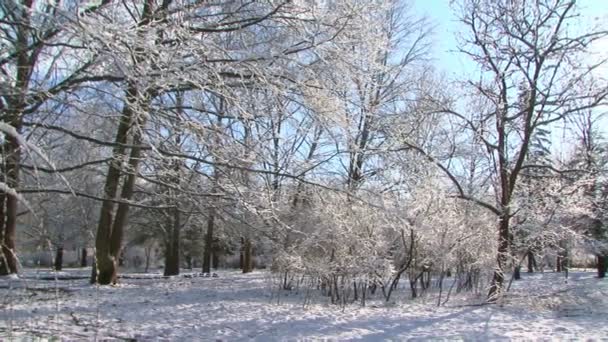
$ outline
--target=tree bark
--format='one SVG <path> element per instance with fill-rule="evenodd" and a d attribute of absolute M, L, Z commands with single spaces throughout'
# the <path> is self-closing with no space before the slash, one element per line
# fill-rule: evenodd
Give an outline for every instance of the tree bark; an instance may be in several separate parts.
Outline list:
<path fill-rule="evenodd" d="M 212 256 L 212 265 L 213 269 L 217 270 L 219 266 L 219 254 L 217 250 L 214 250 Z"/>
<path fill-rule="evenodd" d="M 239 267 L 242 271 L 244 268 L 244 250 L 245 242 L 244 238 L 241 238 L 241 246 L 239 252 Z"/>
<path fill-rule="evenodd" d="M 516 280 L 520 280 L 521 278 L 521 266 L 517 265 L 516 267 L 515 265 L 513 279 Z"/>
<path fill-rule="evenodd" d="M 34 1 L 24 1 L 20 7 L 21 12 L 18 16 L 17 28 L 15 34 L 14 48 L 17 52 L 15 82 L 13 87 L 2 95 L 4 101 L 0 100 L 0 110 L 4 116 L 3 121 L 8 123 L 19 133 L 23 123 L 23 112 L 26 107 L 26 98 L 33 70 L 38 57 L 37 50 L 29 49 L 29 41 L 32 36 L 30 21 Z M 15 246 L 18 200 L 16 196 L 0 191 L 1 216 L 0 223 L 0 242 L 2 246 L 0 256 L 0 276 L 19 272 Z M 4 181 L 8 187 L 16 191 L 18 187 L 21 156 L 21 151 L 18 140 L 13 136 L 5 135 L 2 152 L 2 156 L 4 160 L 4 166 L 0 170 Z"/>
<path fill-rule="evenodd" d="M 499 221 L 499 240 L 497 252 L 497 267 L 494 273 L 488 296 L 488 301 L 491 302 L 496 301 L 502 290 L 505 278 L 504 271 L 506 268 L 509 246 L 509 218 L 508 214 L 504 214 Z"/>
<path fill-rule="evenodd" d="M 167 254 L 165 260 L 165 266 L 164 275 L 167 276 L 179 275 L 180 267 L 180 224 L 181 226 L 179 209 L 176 207 L 172 209 L 173 215 L 171 220 L 172 224 L 172 228 L 170 234 L 169 240 L 167 244 Z"/>
<path fill-rule="evenodd" d="M 608 255 L 604 254 L 598 254 L 597 257 L 597 270 L 598 278 L 605 278 L 606 273 L 608 266 Z"/>
<path fill-rule="evenodd" d="M 242 272 L 244 273 L 248 273 L 252 271 L 253 270 L 252 249 L 252 244 L 249 238 L 245 238 L 244 240 L 243 253 L 243 265 Z"/>
<path fill-rule="evenodd" d="M 81 267 L 87 267 L 87 248 L 85 247 L 83 247 L 81 251 Z"/>
<path fill-rule="evenodd" d="M 152 247 L 147 246 L 144 248 L 145 256 L 145 268 L 144 273 L 148 273 L 149 268 L 150 264 L 151 255 L 152 251 Z"/>
<path fill-rule="evenodd" d="M 122 241 L 129 208 L 128 200 L 132 197 L 141 152 L 141 148 L 135 146 L 141 145 L 141 133 L 139 128 L 143 127 L 148 110 L 149 102 L 152 96 L 150 92 L 140 92 L 135 82 L 128 81 L 123 108 L 115 140 L 116 144 L 112 153 L 113 160 L 110 164 L 104 188 L 104 198 L 109 199 L 103 201 L 101 209 L 96 238 L 96 266 L 91 278 L 91 283 L 108 284 L 117 283 L 117 270 L 118 254 L 121 249 Z M 113 216 L 114 204 L 111 200 L 116 198 L 117 193 L 122 174 L 122 163 L 126 150 L 125 146 L 131 134 L 133 138 L 131 151 L 128 160 L 128 167 L 130 172 L 123 181 L 120 199 L 127 200 L 120 203 Z M 145 0 L 138 26 L 144 26 L 150 23 L 153 12 L 154 0 Z M 163 1 L 161 8 L 164 12 L 171 1 Z M 140 116 L 135 110 L 141 110 Z M 140 58 L 135 57 L 139 62 Z"/>
<path fill-rule="evenodd" d="M 56 254 L 54 262 L 54 268 L 56 271 L 60 271 L 62 270 L 63 260 L 64 249 L 63 246 L 59 246 L 56 251 Z"/>
<path fill-rule="evenodd" d="M 0 259 L 0 275 L 5 275 L 19 272 L 18 271 L 15 243 L 18 203 L 17 197 L 8 193 L 1 192 L 0 204 L 2 204 L 0 224 L 0 242 L 2 245 Z M 6 136 L 7 141 L 4 147 L 5 165 L 4 171 L 6 184 L 12 189 L 16 189 L 18 185 L 18 180 L 20 157 L 20 150 L 18 142 L 14 137 Z"/>
<path fill-rule="evenodd" d="M 126 202 L 121 202 L 113 216 L 114 208 L 114 202 L 110 200 L 116 198 L 121 177 L 121 161 L 124 157 L 130 129 L 135 129 L 133 145 L 137 146 L 141 143 L 137 126 L 133 107 L 137 100 L 138 92 L 135 86 L 131 84 L 128 88 L 121 118 L 115 140 L 117 144 L 113 151 L 113 160 L 110 164 L 104 188 L 104 197 L 108 199 L 102 202 L 95 243 L 96 249 L 96 266 L 91 278 L 92 283 L 106 284 L 117 283 L 117 262 L 122 242 L 124 226 L 126 223 L 129 206 Z M 128 162 L 131 173 L 125 178 L 119 198 L 129 200 L 132 196 L 141 149 L 133 146 Z"/>
<path fill-rule="evenodd" d="M 533 273 L 536 266 L 536 263 L 534 254 L 532 251 L 528 251 L 527 256 L 527 273 Z"/>
<path fill-rule="evenodd" d="M 215 214 L 213 208 L 210 209 L 209 217 L 207 223 L 207 229 L 205 239 L 205 245 L 204 249 L 203 258 L 202 273 L 210 273 L 211 267 L 211 260 L 213 251 L 213 237 Z M 243 271 L 245 273 L 244 268 Z"/>

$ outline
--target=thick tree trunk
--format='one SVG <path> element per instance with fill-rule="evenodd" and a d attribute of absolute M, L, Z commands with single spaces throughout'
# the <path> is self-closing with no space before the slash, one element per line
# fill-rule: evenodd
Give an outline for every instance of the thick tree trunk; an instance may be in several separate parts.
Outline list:
<path fill-rule="evenodd" d="M 608 266 L 608 255 L 604 254 L 598 254 L 597 257 L 597 268 L 598 278 L 605 278 L 606 273 Z"/>
<path fill-rule="evenodd" d="M 0 242 L 2 245 L 0 259 L 0 275 L 5 275 L 19 272 L 18 271 L 17 261 L 15 245 L 18 203 L 17 197 L 7 193 L 1 192 L 0 204 L 2 204 L 1 208 L 0 231 Z M 18 185 L 18 180 L 20 157 L 20 151 L 18 142 L 14 137 L 6 136 L 7 141 L 4 147 L 5 165 L 2 171 L 4 171 L 6 184 L 12 189 L 16 189 Z"/>
<path fill-rule="evenodd" d="M 509 218 L 508 214 L 504 214 L 499 221 L 499 234 L 498 238 L 499 240 L 497 252 L 497 265 L 493 277 L 489 292 L 488 293 L 488 301 L 491 302 L 496 301 L 502 290 L 504 282 L 504 271 L 506 268 L 509 249 Z"/>
<path fill-rule="evenodd" d="M 110 165 L 104 188 L 104 197 L 109 200 L 103 200 L 96 238 L 96 272 L 92 273 L 91 282 L 102 284 L 117 283 L 117 260 L 121 247 L 129 206 L 126 202 L 132 198 L 141 150 L 138 146 L 142 143 L 139 128 L 145 124 L 145 115 L 137 115 L 136 109 L 146 113 L 152 93 L 148 92 L 140 92 L 135 82 L 128 82 L 123 109 L 115 140 L 116 144 L 112 153 L 113 161 Z M 122 171 L 121 166 L 125 154 L 129 131 L 132 131 L 132 147 L 128 162 L 128 168 L 130 172 L 124 181 L 120 198 L 126 201 L 120 203 L 113 218 L 114 203 L 110 201 L 116 197 Z M 153 14 L 154 0 L 146 0 L 142 9 L 141 18 L 138 25 L 143 26 L 149 23 Z M 158 13 L 163 13 L 171 1 L 164 1 L 160 9 L 163 9 Z"/>
<path fill-rule="evenodd" d="M 168 193 L 172 194 L 173 199 L 172 201 L 174 206 L 169 214 L 168 227 L 171 227 L 168 241 L 165 267 L 164 274 L 166 276 L 170 276 L 179 275 L 180 271 L 180 238 L 181 220 L 179 208 L 179 193 L 174 193 L 171 189 Z M 175 161 L 173 166 L 175 171 L 175 175 L 171 181 L 179 186 L 181 181 L 180 176 L 180 162 Z M 179 146 L 181 142 L 181 138 L 179 134 L 176 134 L 175 141 L 176 145 Z M 178 94 L 177 101 L 178 99 L 178 107 L 181 107 L 182 103 L 182 99 L 181 94 Z"/>
<path fill-rule="evenodd" d="M 18 7 L 21 12 L 18 16 L 21 20 L 16 25 L 14 46 L 17 53 L 16 58 L 14 85 L 8 91 L 3 91 L 2 97 L 4 101 L 0 101 L 0 111 L 3 117 L 2 121 L 8 123 L 19 133 L 23 123 L 23 112 L 26 107 L 26 100 L 33 71 L 38 57 L 30 48 L 30 40 L 33 36 L 32 27 L 29 22 L 35 1 L 25 1 Z M 0 276 L 19 272 L 15 246 L 18 203 L 17 197 L 0 190 L 0 245 Z M 21 153 L 19 142 L 16 137 L 5 134 L 2 151 L 3 164 L 0 168 L 0 178 L 10 189 L 18 190 Z"/>
<path fill-rule="evenodd" d="M 62 270 L 63 260 L 64 249 L 63 246 L 59 246 L 56 251 L 56 254 L 54 262 L 54 268 L 56 271 L 60 271 Z"/>
<path fill-rule="evenodd" d="M 129 208 L 129 204 L 125 202 L 120 203 L 114 215 L 114 202 L 110 200 L 103 200 L 96 238 L 96 267 L 91 279 L 91 283 L 107 284 L 116 283 L 117 279 L 118 255 L 120 251 Z M 138 146 L 141 142 L 140 133 L 136 124 L 143 125 L 142 121 L 134 122 L 135 114 L 132 107 L 137 102 L 138 92 L 134 85 L 129 85 L 121 119 L 115 140 L 117 144 L 113 151 L 114 160 L 110 164 L 104 188 L 104 197 L 108 199 L 116 199 L 121 176 L 121 161 L 124 157 L 126 144 L 128 140 L 129 131 L 134 129 L 133 138 L 133 145 Z M 128 200 L 132 198 L 141 149 L 133 146 L 128 160 L 128 164 L 130 172 L 124 181 L 119 199 Z"/>
<path fill-rule="evenodd" d="M 7 194 L 3 192 L 0 192 L 0 275 L 6 275 L 10 273 L 10 272 L 7 266 L 7 260 L 5 255 L 10 255 L 10 250 L 4 248 L 5 244 L 5 207 Z M 0 162 L 0 180 L 4 182 L 4 169 Z"/>
<path fill-rule="evenodd" d="M 86 248 L 82 248 L 81 253 L 81 264 L 80 262 L 81 267 L 87 267 L 87 256 L 88 258 L 87 248 L 85 247 Z"/>
<path fill-rule="evenodd" d="M 96 250 L 95 261 L 95 266 L 92 273 L 91 283 L 108 284 L 112 283 L 116 281 L 116 272 L 114 262 L 111 255 L 110 248 L 110 240 L 112 236 L 112 224 L 113 218 L 114 202 L 110 200 L 115 198 L 117 193 L 120 181 L 120 174 L 121 160 L 126 152 L 124 146 L 127 142 L 129 128 L 134 114 L 130 104 L 137 95 L 137 89 L 133 86 L 129 86 L 126 96 L 127 100 L 125 102 L 115 141 L 117 144 L 113 151 L 113 159 L 109 166 L 104 189 L 104 197 L 108 199 L 103 201 L 100 211 L 100 216 L 97 228 L 95 246 Z"/>
<path fill-rule="evenodd" d="M 204 249 L 203 258 L 202 273 L 210 273 L 213 250 L 213 237 L 215 214 L 213 208 L 212 210 L 211 208 L 207 222 L 207 229 L 205 237 L 205 245 Z"/>
<path fill-rule="evenodd" d="M 110 254 L 114 260 L 118 259 L 122 250 L 122 242 L 124 235 L 124 229 L 126 225 L 130 206 L 127 202 L 133 197 L 133 192 L 141 153 L 141 149 L 138 147 L 133 147 L 129 157 L 128 168 L 130 172 L 127 176 L 122 187 L 120 198 L 126 201 L 125 202 L 119 204 L 115 215 L 110 238 Z M 134 134 L 133 145 L 138 146 L 141 144 L 140 132 L 136 131 Z"/>

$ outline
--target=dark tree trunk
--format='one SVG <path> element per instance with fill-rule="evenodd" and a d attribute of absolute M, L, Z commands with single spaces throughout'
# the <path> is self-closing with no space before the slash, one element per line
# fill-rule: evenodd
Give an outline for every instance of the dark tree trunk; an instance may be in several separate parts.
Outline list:
<path fill-rule="evenodd" d="M 56 271 L 60 271 L 62 270 L 63 260 L 64 248 L 61 246 L 59 246 L 56 251 L 56 254 L 54 262 L 54 268 Z"/>
<path fill-rule="evenodd" d="M 97 272 L 91 280 L 92 283 L 97 282 L 102 285 L 116 283 L 117 281 L 117 265 L 129 209 L 130 205 L 126 202 L 120 202 L 113 218 L 112 216 L 113 203 L 109 201 L 104 201 L 102 205 L 102 213 L 99 222 L 96 241 L 97 255 Z M 130 154 L 128 162 L 131 173 L 127 175 L 122 187 L 120 198 L 127 201 L 132 198 L 136 175 L 141 152 L 140 147 L 133 147 Z M 119 165 L 111 166 L 106 181 L 106 188 L 105 193 L 107 198 L 114 198 L 117 191 L 120 175 Z M 133 141 L 133 145 L 139 146 L 141 142 L 138 130 L 136 130 Z"/>
<path fill-rule="evenodd" d="M 82 248 L 81 253 L 81 267 L 87 267 L 87 248 Z"/>
<path fill-rule="evenodd" d="M 533 273 L 536 266 L 536 263 L 534 254 L 532 251 L 528 251 L 527 256 L 527 273 Z"/>
<path fill-rule="evenodd" d="M 413 299 L 417 298 L 417 288 L 418 278 L 416 278 L 412 281 L 411 279 L 410 282 L 411 298 Z"/>
<path fill-rule="evenodd" d="M 246 238 L 244 241 L 243 254 L 243 267 L 242 272 L 244 273 L 248 273 L 252 271 L 253 270 L 252 249 L 252 245 L 250 239 Z"/>
<path fill-rule="evenodd" d="M 170 233 L 170 237 L 168 242 L 165 261 L 165 266 L 164 275 L 166 276 L 179 275 L 180 257 L 180 224 L 181 226 L 179 209 L 177 208 L 172 209 L 173 213 L 172 222 L 172 229 Z"/>
<path fill-rule="evenodd" d="M 190 254 L 186 254 L 185 256 L 185 260 L 186 266 L 188 269 L 192 270 L 193 266 L 193 259 L 191 255 Z"/>
<path fill-rule="evenodd" d="M 559 254 L 556 259 L 556 272 L 562 272 L 562 258 Z"/>
<path fill-rule="evenodd" d="M 95 246 L 95 266 L 92 273 L 91 283 L 108 284 L 116 282 L 116 269 L 115 260 L 113 260 L 110 246 L 113 233 L 112 227 L 113 219 L 113 214 L 115 205 L 113 201 L 107 200 L 102 202 L 96 235 Z M 137 96 L 137 88 L 132 84 L 128 86 L 125 101 L 115 140 L 117 144 L 114 149 L 112 154 L 114 158 L 109 167 L 104 188 L 104 197 L 111 199 L 116 198 L 120 182 L 121 172 L 121 162 L 125 153 L 129 129 L 132 123 L 133 111 L 132 106 Z"/>
<path fill-rule="evenodd" d="M 244 238 L 241 238 L 241 246 L 239 252 L 240 250 L 239 257 L 239 267 L 242 271 L 244 268 L 244 248 L 245 244 L 244 242 Z"/>
<path fill-rule="evenodd" d="M 243 243 L 241 243 L 241 249 L 239 255 L 239 268 L 242 270 L 245 266 L 245 252 L 244 247 L 245 249 L 245 244 Z"/>
<path fill-rule="evenodd" d="M 113 161 L 110 163 L 103 194 L 108 200 L 103 200 L 98 223 L 95 243 L 96 253 L 96 265 L 91 277 L 91 282 L 103 285 L 117 283 L 117 271 L 118 255 L 120 251 L 129 208 L 128 200 L 132 197 L 141 151 L 141 147 L 135 147 L 141 145 L 141 133 L 138 128 L 143 126 L 145 122 L 145 115 L 137 115 L 136 111 L 147 112 L 151 92 L 140 92 L 135 82 L 129 81 L 127 85 L 124 103 L 115 139 L 116 144 L 112 152 Z M 145 0 L 139 25 L 147 25 L 154 11 L 152 0 Z M 132 145 L 128 161 L 128 168 L 130 172 L 127 176 L 122 169 L 129 136 L 132 136 Z M 109 199 L 116 199 L 121 179 L 125 177 L 119 199 L 126 200 L 120 203 L 114 215 L 114 202 Z M 163 2 L 164 9 L 171 2 Z"/>
<path fill-rule="evenodd" d="M 605 278 L 606 273 L 608 266 L 608 255 L 604 254 L 598 254 L 597 257 L 597 268 L 598 278 Z"/>
<path fill-rule="evenodd" d="M 213 255 L 212 253 L 212 265 L 213 269 L 217 270 L 219 266 L 219 253 L 217 251 L 214 251 Z"/>
<path fill-rule="evenodd" d="M 497 253 L 497 268 L 495 269 L 492 281 L 488 295 L 488 301 L 491 302 L 497 300 L 502 290 L 504 279 L 504 271 L 506 267 L 509 248 L 509 215 L 504 213 L 499 222 L 499 241 Z"/>
<path fill-rule="evenodd" d="M 521 278 L 521 266 L 517 265 L 514 269 L 514 274 L 513 276 L 514 280 L 520 280 Z"/>
<path fill-rule="evenodd" d="M 128 213 L 131 206 L 126 202 L 122 202 L 118 204 L 112 227 L 110 241 L 110 252 L 113 259 L 115 260 L 119 258 L 122 251 L 122 242 L 124 234 L 124 229 L 127 223 Z M 127 175 L 121 190 L 120 198 L 127 201 L 132 198 L 136 179 L 136 174 L 140 158 L 141 150 L 139 147 L 132 147 L 128 162 L 128 169 L 132 171 Z M 134 134 L 133 143 L 136 146 L 141 145 L 141 141 L 140 132 L 136 129 Z"/>
<path fill-rule="evenodd" d="M 164 270 L 163 275 L 166 276 L 175 275 L 170 273 L 174 273 L 173 266 L 174 263 L 172 259 L 173 258 L 172 247 L 171 241 L 166 241 L 165 243 L 164 264 Z"/>
<path fill-rule="evenodd" d="M 0 204 L 2 205 L 0 224 L 0 242 L 2 245 L 0 259 L 0 275 L 5 275 L 19 272 L 15 246 L 18 203 L 17 197 L 7 193 L 1 192 Z M 4 147 L 5 165 L 2 170 L 5 174 L 5 182 L 11 189 L 16 189 L 18 184 L 18 177 L 20 161 L 20 151 L 18 142 L 14 137 L 6 136 L 7 141 Z"/>
<path fill-rule="evenodd" d="M 144 273 L 147 273 L 149 269 L 152 250 L 152 248 L 150 247 L 145 247 L 144 251 L 145 253 L 145 268 Z"/>
<path fill-rule="evenodd" d="M 213 208 L 210 209 L 209 217 L 207 221 L 207 229 L 205 237 L 205 245 L 204 249 L 203 258 L 202 273 L 210 273 L 212 259 L 213 249 L 213 237 L 215 214 Z"/>
<path fill-rule="evenodd" d="M 30 22 L 32 9 L 35 5 L 34 1 L 26 1 L 20 6 L 14 8 L 22 13 L 16 14 L 20 21 L 12 24 L 16 26 L 14 45 L 16 53 L 16 59 L 14 84 L 9 86 L 9 90 L 3 92 L 0 102 L 0 111 L 3 117 L 2 121 L 9 124 L 19 133 L 23 124 L 23 112 L 26 107 L 26 99 L 29 95 L 29 85 L 38 56 L 35 49 L 31 49 L 30 41 L 34 36 Z M 0 275 L 14 274 L 18 272 L 18 263 L 15 246 L 18 202 L 17 196 L 0 190 L 0 245 Z M 18 138 L 5 133 L 1 154 L 2 162 L 0 168 L 0 181 L 4 182 L 10 189 L 17 191 L 19 183 L 19 176 L 21 157 L 21 151 Z"/>
<path fill-rule="evenodd" d="M 92 279 L 96 279 L 95 278 L 97 274 L 97 264 L 95 256 L 93 259 L 92 267 L 91 278 L 91 282 L 93 283 Z"/>

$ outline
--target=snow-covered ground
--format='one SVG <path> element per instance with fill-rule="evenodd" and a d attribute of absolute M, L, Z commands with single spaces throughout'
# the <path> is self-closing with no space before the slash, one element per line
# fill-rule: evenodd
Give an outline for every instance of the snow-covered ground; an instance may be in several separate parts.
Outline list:
<path fill-rule="evenodd" d="M 371 300 L 365 308 L 355 303 L 342 308 L 328 303 L 325 297 L 314 295 L 311 304 L 303 306 L 304 292 L 282 291 L 272 290 L 269 274 L 263 271 L 245 275 L 232 271 L 219 272 L 218 278 L 182 277 L 154 279 L 136 275 L 122 279 L 119 286 L 94 287 L 87 283 L 88 270 L 69 270 L 58 275 L 74 279 L 56 281 L 43 279 L 52 274 L 26 270 L 20 279 L 0 279 L 0 340 L 43 337 L 70 340 L 114 339 L 123 340 L 257 340 L 261 341 L 284 340 L 375 340 L 431 339 L 466 340 L 551 339 L 601 340 L 608 337 L 606 319 L 608 312 L 608 280 L 598 280 L 592 272 L 572 272 L 567 282 L 560 273 L 523 274 L 524 279 L 514 283 L 510 293 L 501 303 L 492 305 L 472 305 L 474 299 L 456 296 L 444 306 L 437 308 L 434 296 L 411 301 L 403 290 L 395 293 L 396 304 L 386 305 Z"/>

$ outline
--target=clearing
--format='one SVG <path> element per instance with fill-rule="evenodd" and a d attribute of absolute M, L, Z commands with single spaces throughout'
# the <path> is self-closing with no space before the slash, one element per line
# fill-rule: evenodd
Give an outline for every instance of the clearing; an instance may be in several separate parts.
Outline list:
<path fill-rule="evenodd" d="M 608 313 L 608 281 L 596 278 L 595 273 L 582 271 L 571 272 L 568 279 L 557 273 L 523 274 L 523 279 L 514 283 L 510 292 L 500 303 L 492 305 L 478 305 L 483 298 L 471 295 L 454 295 L 446 305 L 437 308 L 435 294 L 414 300 L 408 299 L 406 291 L 399 289 L 395 294 L 393 303 L 387 305 L 378 299 L 368 301 L 365 308 L 356 303 L 342 306 L 327 304 L 328 299 L 315 291 L 278 291 L 274 285 L 275 279 L 263 270 L 244 275 L 236 271 L 219 271 L 219 277 L 196 277 L 190 272 L 177 277 L 165 278 L 152 274 L 126 274 L 118 286 L 92 287 L 86 278 L 90 269 L 72 269 L 57 273 L 28 269 L 21 274 L 21 278 L 0 278 L 0 339 L 60 338 L 66 340 L 116 339 L 121 340 L 312 340 L 318 339 L 341 340 L 361 339 L 366 340 L 401 339 L 497 340 L 550 338 L 555 339 L 602 339 L 608 335 L 605 318 Z M 311 303 L 303 306 L 305 295 Z M 64 280 L 51 280 L 55 275 Z"/>

